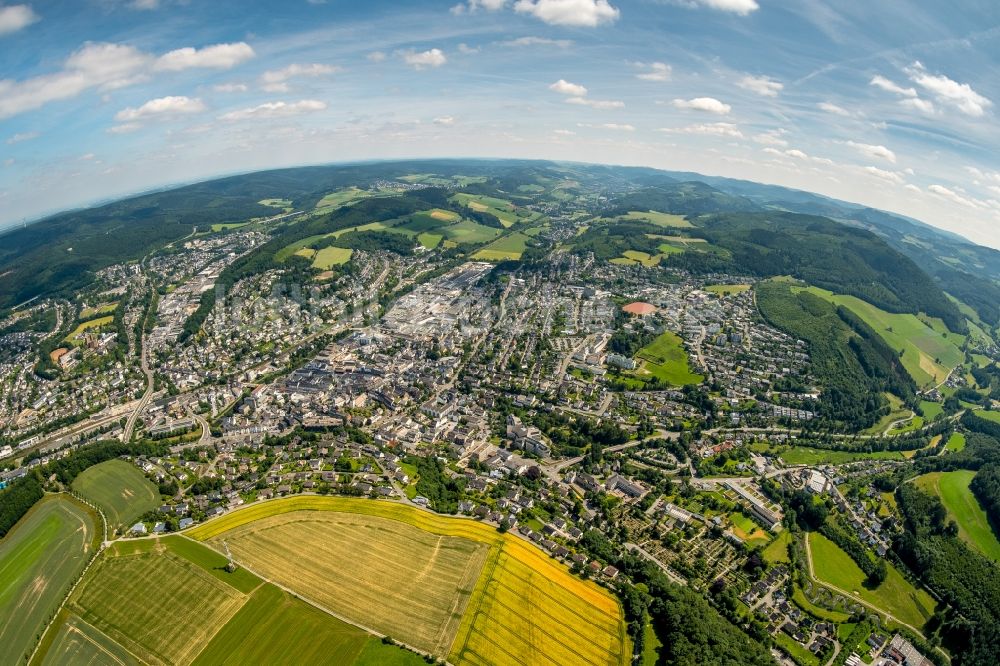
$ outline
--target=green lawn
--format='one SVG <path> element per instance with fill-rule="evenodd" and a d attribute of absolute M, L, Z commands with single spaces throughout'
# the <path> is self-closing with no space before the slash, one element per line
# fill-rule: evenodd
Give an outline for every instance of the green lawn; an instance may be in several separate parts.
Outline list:
<path fill-rule="evenodd" d="M 775 636 L 775 642 L 779 648 L 783 649 L 795 662 L 801 666 L 819 666 L 819 660 L 811 652 L 782 631 L 779 631 Z"/>
<path fill-rule="evenodd" d="M 456 223 L 441 227 L 437 230 L 443 233 L 449 239 L 457 243 L 483 243 L 494 239 L 502 232 L 498 229 L 493 227 L 488 227 L 467 219 L 464 219 Z"/>
<path fill-rule="evenodd" d="M 877 589 L 871 590 L 865 587 L 866 576 L 852 559 L 834 543 L 818 532 L 810 532 L 808 536 L 816 579 L 852 593 L 874 606 L 919 629 L 934 612 L 935 603 L 926 591 L 917 589 L 902 576 L 891 564 L 887 564 L 888 570 L 887 578 Z"/>
<path fill-rule="evenodd" d="M 636 357 L 644 361 L 641 372 L 651 375 L 676 386 L 680 386 L 700 383 L 704 378 L 691 370 L 687 353 L 683 347 L 681 339 L 675 333 L 667 331 L 663 333 L 636 354 Z"/>
<path fill-rule="evenodd" d="M 884 459 L 895 460 L 905 460 L 904 454 L 897 451 L 879 451 L 868 453 L 860 452 L 835 451 L 799 446 L 794 446 L 777 453 L 786 464 L 820 464 L 825 463 L 838 464 L 860 460 Z"/>
<path fill-rule="evenodd" d="M 322 249 L 318 251 L 313 259 L 313 267 L 322 270 L 328 270 L 334 266 L 347 263 L 351 258 L 354 250 L 330 246 Z"/>
<path fill-rule="evenodd" d="M 644 630 L 644 636 L 643 651 L 640 666 L 656 666 L 659 659 L 659 650 L 662 646 L 662 643 L 656 634 L 650 621 L 647 620 Z"/>
<path fill-rule="evenodd" d="M 920 476 L 915 481 L 920 488 L 939 497 L 947 510 L 949 517 L 957 523 L 960 537 L 985 556 L 1000 563 L 1000 542 L 992 529 L 988 517 L 969 487 L 976 472 L 968 470 L 959 470 L 950 472 L 934 472 Z"/>
<path fill-rule="evenodd" d="M 965 434 L 961 433 L 955 432 L 950 437 L 946 445 L 946 450 L 958 452 L 964 449 L 966 442 Z"/>
<path fill-rule="evenodd" d="M 114 459 L 104 462 L 86 469 L 72 483 L 73 490 L 99 506 L 104 512 L 110 535 L 119 526 L 128 527 L 138 518 L 147 512 L 156 509 L 160 503 L 159 489 L 134 465 L 123 460 Z"/>
<path fill-rule="evenodd" d="M 927 422 L 931 422 L 943 413 L 943 404 L 925 400 L 921 400 L 920 405 L 924 414 L 924 418 Z"/>
<path fill-rule="evenodd" d="M 763 558 L 768 562 L 773 564 L 790 562 L 788 551 L 788 546 L 791 541 L 791 533 L 787 530 L 783 530 L 761 553 Z"/>
<path fill-rule="evenodd" d="M 24 656 L 33 650 L 38 636 L 61 601 L 92 555 L 100 538 L 97 516 L 88 508 L 64 495 L 43 497 L 0 542 L 0 650 L 7 658 L 8 663 L 22 663 Z"/>
<path fill-rule="evenodd" d="M 975 415 L 986 420 L 991 421 L 995 423 L 1000 423 L 1000 411 L 990 410 L 976 410 Z"/>
<path fill-rule="evenodd" d="M 905 368 L 919 385 L 923 386 L 943 381 L 950 370 L 963 362 L 964 356 L 961 347 L 964 337 L 948 332 L 939 321 L 910 314 L 897 314 L 889 313 L 853 296 L 840 295 L 815 287 L 810 286 L 807 290 L 836 304 L 847 307 L 869 324 L 892 348 L 903 352 L 902 361 Z M 795 291 L 802 290 L 796 287 Z"/>
<path fill-rule="evenodd" d="M 424 232 L 417 235 L 417 239 L 426 249 L 433 249 L 437 247 L 443 239 L 443 235 Z"/>

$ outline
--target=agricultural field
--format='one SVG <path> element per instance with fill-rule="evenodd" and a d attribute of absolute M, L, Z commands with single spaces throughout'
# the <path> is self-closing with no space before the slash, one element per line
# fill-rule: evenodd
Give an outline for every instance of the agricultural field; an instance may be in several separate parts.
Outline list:
<path fill-rule="evenodd" d="M 124 552 L 114 548 L 107 550 L 93 566 L 72 596 L 68 606 L 69 611 L 109 637 L 142 661 L 158 663 L 189 663 L 218 630 L 222 628 L 244 603 L 246 596 L 234 588 L 222 582 L 197 565 L 163 547 L 139 552 Z"/>
<path fill-rule="evenodd" d="M 675 386 L 680 386 L 700 383 L 704 378 L 700 375 L 695 373 L 691 370 L 687 353 L 683 346 L 680 338 L 674 333 L 668 331 L 660 335 L 651 343 L 638 351 L 635 357 L 643 361 L 640 372 L 640 376 L 644 374 L 656 377 Z"/>
<path fill-rule="evenodd" d="M 350 260 L 353 253 L 353 249 L 347 249 L 330 246 L 317 251 L 313 259 L 313 267 L 322 270 L 329 270 L 334 266 L 345 264 Z"/>
<path fill-rule="evenodd" d="M 0 647 L 11 663 L 21 663 L 34 648 L 39 633 L 43 631 L 50 617 L 93 554 L 100 539 L 99 518 L 87 507 L 63 495 L 46 497 L 30 510 L 0 542 Z"/>
<path fill-rule="evenodd" d="M 246 226 L 251 223 L 247 222 L 240 223 L 216 223 L 211 225 L 211 232 L 216 233 L 232 229 L 235 229 Z"/>
<path fill-rule="evenodd" d="M 269 199 L 264 199 L 257 202 L 262 205 L 286 210 L 290 210 L 293 203 L 290 199 L 273 198 Z"/>
<path fill-rule="evenodd" d="M 986 420 L 991 421 L 995 423 L 1000 423 L 1000 411 L 990 410 L 976 410 L 975 415 Z"/>
<path fill-rule="evenodd" d="M 372 642 L 387 652 L 378 663 L 420 664 L 424 662 L 419 656 L 396 647 L 386 646 L 366 632 L 317 609 L 270 584 L 265 584 L 255 591 L 243 606 L 206 646 L 193 662 L 195 666 L 231 665 L 280 663 L 348 665 L 364 663 L 361 658 Z"/>
<path fill-rule="evenodd" d="M 959 530 L 959 537 L 990 559 L 1000 563 L 1000 543 L 990 524 L 988 517 L 969 487 L 976 472 L 969 470 L 957 470 L 949 472 L 933 472 L 917 477 L 914 482 L 924 491 L 939 497 L 947 510 L 949 518 L 955 521 Z"/>
<path fill-rule="evenodd" d="M 446 238 L 458 244 L 467 243 L 477 244 L 487 242 L 496 238 L 502 231 L 492 227 L 481 225 L 471 220 L 463 219 L 456 223 L 441 227 L 437 230 L 445 234 Z"/>
<path fill-rule="evenodd" d="M 463 193 L 457 193 L 450 199 L 479 212 L 486 212 L 496 216 L 505 227 L 509 227 L 518 221 L 515 206 L 509 201 L 493 197 Z"/>
<path fill-rule="evenodd" d="M 726 296 L 734 295 L 746 292 L 752 287 L 748 284 L 717 284 L 715 285 L 709 285 L 705 287 L 705 291 L 711 293 Z"/>
<path fill-rule="evenodd" d="M 808 287 L 807 290 L 838 305 L 846 306 L 870 325 L 892 348 L 902 352 L 902 363 L 918 385 L 923 386 L 943 382 L 949 372 L 965 360 L 961 348 L 963 337 L 949 332 L 936 320 L 923 320 L 914 314 L 895 314 L 889 313 L 853 296 L 838 295 L 816 287 Z M 793 287 L 793 291 L 799 291 L 804 288 Z"/>
<path fill-rule="evenodd" d="M 428 652 L 444 655 L 450 646 L 488 550 L 483 544 L 465 539 L 432 534 L 392 519 L 337 512 L 289 513 L 267 518 L 225 533 L 225 539 L 235 559 L 264 576 L 322 605 L 335 613 Z M 373 608 L 379 608 L 377 616 L 370 613 Z M 300 547 L 303 543 L 311 544 L 307 550 Z"/>
<path fill-rule="evenodd" d="M 122 664 L 128 666 L 138 665 L 140 662 L 130 653 L 105 635 L 76 616 L 70 616 L 60 627 L 51 646 L 46 647 L 42 661 L 42 666 L 102 666 L 106 664 Z"/>
<path fill-rule="evenodd" d="M 443 239 L 443 235 L 426 232 L 417 234 L 417 241 L 424 247 L 429 250 L 436 248 L 440 244 Z"/>
<path fill-rule="evenodd" d="M 896 618 L 917 628 L 921 628 L 934 612 L 935 603 L 927 592 L 916 588 L 902 576 L 893 565 L 887 563 L 888 575 L 884 582 L 876 589 L 869 589 L 865 586 L 866 576 L 852 559 L 834 543 L 818 532 L 810 532 L 807 537 L 811 553 L 812 565 L 817 579 L 853 594 L 875 607 L 891 614 Z"/>
<path fill-rule="evenodd" d="M 645 252 L 633 250 L 623 251 L 622 256 L 610 260 L 610 263 L 624 265 L 635 265 L 640 264 L 646 267 L 652 267 L 658 265 L 662 255 L 651 255 Z"/>
<path fill-rule="evenodd" d="M 409 552 L 405 559 L 391 564 L 400 572 L 418 566 L 425 582 L 442 576 L 438 564 L 457 555 L 444 547 L 466 541 L 475 544 L 468 557 L 480 560 L 467 587 L 452 585 L 448 603 L 458 603 L 467 594 L 464 616 L 456 613 L 457 605 L 447 608 L 448 621 L 461 620 L 453 641 L 442 653 L 453 663 L 537 663 L 542 655 L 555 664 L 577 664 L 581 659 L 596 663 L 625 664 L 629 649 L 618 601 L 595 584 L 578 579 L 534 546 L 476 521 L 440 516 L 398 504 L 343 498 L 303 496 L 253 505 L 209 522 L 188 532 L 194 539 L 217 541 L 224 537 L 232 549 L 233 535 L 257 531 L 259 522 L 284 516 L 278 524 L 294 530 L 296 520 L 321 527 L 326 516 L 348 513 L 350 522 L 371 533 L 377 524 L 391 531 L 379 534 L 379 541 L 365 540 L 351 556 L 358 562 L 344 561 L 335 573 L 334 586 L 328 581 L 317 583 L 329 589 L 322 593 L 350 607 L 344 616 L 366 626 L 385 620 L 362 615 L 364 606 L 347 591 L 359 584 L 350 578 L 360 570 L 379 565 L 384 558 L 383 543 L 394 549 L 402 524 L 436 536 L 451 537 L 453 541 L 439 540 L 440 547 L 432 559 L 421 562 Z M 392 604 L 411 584 L 398 585 L 394 591 L 380 599 L 379 605 L 398 615 Z M 425 554 L 431 536 L 420 535 L 417 550 Z M 390 635 L 404 641 L 405 626 L 395 626 Z M 296 549 L 296 576 L 302 575 L 301 549 Z M 334 542 L 323 541 L 320 549 L 343 548 Z M 305 595 L 317 602 L 315 588 Z M 316 566 L 330 568 L 331 562 L 319 562 Z M 389 583 L 377 579 L 374 584 L 383 587 Z M 306 563 L 319 558 L 307 556 Z M 275 548 L 288 548 L 287 544 L 279 544 Z M 315 572 L 305 571 L 309 579 Z"/>
<path fill-rule="evenodd" d="M 115 317 L 111 316 L 104 316 L 79 323 L 75 330 L 70 333 L 63 341 L 74 346 L 81 346 L 84 342 L 83 337 L 86 332 L 92 329 L 97 330 L 105 326 L 111 325 Z"/>
<path fill-rule="evenodd" d="M 104 512 L 110 535 L 120 526 L 128 527 L 132 522 L 148 511 L 155 510 L 160 503 L 159 490 L 136 466 L 123 460 L 114 459 L 99 464 L 85 470 L 72 483 L 73 490 L 100 507 Z"/>
<path fill-rule="evenodd" d="M 491 261 L 518 260 L 527 247 L 526 244 L 529 239 L 527 236 L 521 233 L 512 233 L 498 239 L 477 252 L 471 258 L 475 260 Z"/>
<path fill-rule="evenodd" d="M 684 215 L 669 214 L 655 211 L 631 211 L 620 219 L 633 221 L 636 220 L 649 222 L 655 225 L 667 228 L 693 228 L 694 225 L 689 222 Z"/>
<path fill-rule="evenodd" d="M 943 404 L 926 400 L 920 400 L 920 406 L 926 422 L 931 422 L 943 414 L 944 411 Z"/>
<path fill-rule="evenodd" d="M 372 196 L 375 193 L 355 187 L 351 187 L 325 195 L 315 206 L 315 211 L 321 213 L 325 213 Z"/>

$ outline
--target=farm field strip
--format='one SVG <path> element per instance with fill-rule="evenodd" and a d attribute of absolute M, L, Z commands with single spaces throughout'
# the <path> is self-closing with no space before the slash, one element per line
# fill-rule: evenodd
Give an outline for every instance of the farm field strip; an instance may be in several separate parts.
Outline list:
<path fill-rule="evenodd" d="M 140 660 L 110 638 L 75 615 L 71 615 L 61 626 L 53 644 L 46 653 L 41 663 L 45 666 L 78 666 L 82 664 L 89 666 L 98 666 L 112 663 L 127 666 L 138 665 Z"/>
<path fill-rule="evenodd" d="M 88 508 L 64 496 L 50 496 L 42 500 L 0 541 L 0 642 L 6 655 L 19 662 L 34 649 L 37 635 L 47 627 L 48 620 L 88 562 L 98 539 L 97 517 Z"/>

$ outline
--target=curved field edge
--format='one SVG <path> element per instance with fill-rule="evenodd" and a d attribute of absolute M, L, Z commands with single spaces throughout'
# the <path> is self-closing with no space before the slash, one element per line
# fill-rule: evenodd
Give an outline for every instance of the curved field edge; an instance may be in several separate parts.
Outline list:
<path fill-rule="evenodd" d="M 47 629 L 51 618 L 96 551 L 100 541 L 100 518 L 94 510 L 68 494 L 46 496 L 32 507 L 0 542 L 0 632 L 0 642 L 4 654 L 21 663 L 33 651 Z"/>
<path fill-rule="evenodd" d="M 296 511 L 335 511 L 375 516 L 399 521 L 438 535 L 465 538 L 490 545 L 491 549 L 476 585 L 451 649 L 450 660 L 460 662 L 476 662 L 463 653 L 467 645 L 484 642 L 473 636 L 476 616 L 489 587 L 497 581 L 494 574 L 500 560 L 512 561 L 538 575 L 539 581 L 547 581 L 561 590 L 567 601 L 578 600 L 594 612 L 597 618 L 603 615 L 606 625 L 615 627 L 614 643 L 600 663 L 623 664 L 629 660 L 629 647 L 621 608 L 618 601 L 609 592 L 592 582 L 579 579 L 535 546 L 509 534 L 502 534 L 492 527 L 469 519 L 443 516 L 404 505 L 360 499 L 316 496 L 299 496 L 264 502 L 245 507 L 200 525 L 186 532 L 187 536 L 202 541 L 212 539 L 228 531 L 264 518 Z M 515 655 L 491 655 L 501 663 L 517 663 Z"/>

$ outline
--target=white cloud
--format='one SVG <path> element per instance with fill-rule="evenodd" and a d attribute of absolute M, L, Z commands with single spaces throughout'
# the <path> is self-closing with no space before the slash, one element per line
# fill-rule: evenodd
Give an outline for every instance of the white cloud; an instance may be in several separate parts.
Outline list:
<path fill-rule="evenodd" d="M 897 158 L 894 152 L 888 148 L 882 145 L 876 145 L 847 141 L 846 145 L 854 149 L 860 153 L 871 158 L 883 159 L 895 165 Z"/>
<path fill-rule="evenodd" d="M 142 128 L 141 124 L 137 123 L 123 123 L 125 124 L 116 125 L 109 128 L 106 131 L 111 134 L 126 134 L 134 132 Z"/>
<path fill-rule="evenodd" d="M 957 82 L 944 75 L 933 75 L 927 72 L 924 66 L 919 62 L 915 62 L 905 70 L 912 81 L 934 95 L 939 103 L 951 105 L 967 115 L 974 117 L 981 117 L 985 114 L 987 109 L 993 105 L 992 101 L 973 90 L 969 84 Z"/>
<path fill-rule="evenodd" d="M 912 108 L 929 115 L 933 115 L 936 111 L 936 107 L 931 101 L 922 99 L 918 97 L 901 99 L 899 104 L 905 107 Z"/>
<path fill-rule="evenodd" d="M 625 106 L 624 102 L 616 100 L 595 100 L 584 97 L 568 97 L 565 101 L 571 104 L 587 106 L 596 109 L 604 110 L 622 108 Z"/>
<path fill-rule="evenodd" d="M 784 88 L 785 85 L 766 76 L 756 76 L 746 75 L 736 84 L 740 87 L 765 97 L 777 97 L 780 91 Z"/>
<path fill-rule="evenodd" d="M 453 14 L 460 15 L 468 12 L 473 13 L 480 9 L 488 11 L 496 11 L 503 8 L 508 0 L 469 0 L 466 2 L 457 4 L 450 9 Z"/>
<path fill-rule="evenodd" d="M 719 115 L 727 115 L 731 110 L 731 106 L 720 101 L 714 98 L 706 97 L 701 97 L 688 100 L 676 99 L 672 102 L 673 106 L 679 109 L 699 111 Z"/>
<path fill-rule="evenodd" d="M 314 100 L 301 100 L 301 101 L 289 103 L 282 101 L 265 103 L 254 107 L 229 112 L 219 116 L 219 120 L 230 121 L 237 121 L 255 119 L 266 119 L 291 116 L 325 110 L 327 106 L 325 102 Z"/>
<path fill-rule="evenodd" d="M 917 92 L 913 87 L 905 88 L 886 78 L 880 75 L 876 75 L 870 80 L 870 85 L 874 86 L 888 92 L 911 98 L 917 97 Z"/>
<path fill-rule="evenodd" d="M 315 63 L 306 65 L 300 64 L 292 64 L 282 69 L 267 71 L 261 75 L 262 88 L 269 92 L 286 92 L 289 87 L 287 81 L 293 78 L 312 77 L 312 78 L 326 76 L 339 71 L 339 67 Z"/>
<path fill-rule="evenodd" d="M 561 48 L 567 48 L 573 45 L 574 41 L 566 39 L 553 39 L 534 36 L 526 36 L 515 39 L 499 42 L 499 46 L 512 47 L 549 46 Z"/>
<path fill-rule="evenodd" d="M 604 129 L 616 131 L 634 132 L 636 128 L 630 124 L 609 123 L 597 124 L 591 124 L 579 123 L 578 126 L 581 127 L 595 129 Z"/>
<path fill-rule="evenodd" d="M 12 116 L 41 107 L 50 102 L 72 98 L 90 89 L 112 90 L 136 83 L 145 79 L 143 72 L 150 60 L 150 56 L 130 46 L 106 43 L 88 43 L 68 57 L 61 71 L 20 81 L 0 80 L 0 119 Z"/>
<path fill-rule="evenodd" d="M 901 185 L 905 182 L 903 178 L 899 173 L 882 169 L 874 166 L 866 166 L 863 170 L 869 174 L 886 181 L 896 184 Z"/>
<path fill-rule="evenodd" d="M 588 93 L 587 88 L 581 85 L 572 83 L 560 78 L 560 80 L 550 85 L 549 89 L 555 92 L 576 97 L 583 97 Z"/>
<path fill-rule="evenodd" d="M 648 70 L 636 75 L 638 79 L 649 81 L 662 82 L 669 81 L 672 73 L 672 69 L 670 65 L 660 62 L 653 62 L 648 64 L 644 63 L 636 63 L 636 66 Z"/>
<path fill-rule="evenodd" d="M 758 143 L 765 145 L 786 147 L 788 143 L 782 136 L 787 132 L 781 128 L 776 130 L 772 130 L 754 135 L 753 140 Z"/>
<path fill-rule="evenodd" d="M 388 57 L 385 53 L 381 51 L 375 51 L 370 53 L 366 56 L 369 61 L 377 63 L 383 62 Z"/>
<path fill-rule="evenodd" d="M 788 156 L 796 159 L 805 160 L 809 159 L 808 155 L 802 151 L 797 149 L 789 149 L 784 151 L 784 154 Z"/>
<path fill-rule="evenodd" d="M 221 93 L 229 93 L 246 92 L 248 88 L 247 84 L 237 83 L 229 83 L 225 84 L 221 84 L 213 86 L 213 91 Z"/>
<path fill-rule="evenodd" d="M 717 136 L 733 138 L 743 138 L 743 134 L 737 126 L 731 123 L 717 122 L 719 123 L 698 124 L 680 128 L 661 128 L 661 132 L 703 135 Z"/>
<path fill-rule="evenodd" d="M 967 207 L 976 208 L 977 204 L 972 200 L 961 195 L 957 192 L 941 185 L 933 184 L 926 188 L 932 193 L 942 198 Z"/>
<path fill-rule="evenodd" d="M 744 16 L 760 8 L 756 0 L 689 0 L 685 4 L 690 4 L 720 11 L 729 12 Z"/>
<path fill-rule="evenodd" d="M 171 51 L 159 57 L 154 65 L 154 69 L 164 71 L 180 71 L 193 68 L 229 69 L 254 57 L 255 53 L 251 47 L 244 42 L 211 45 L 200 49 L 187 47 Z"/>
<path fill-rule="evenodd" d="M 577 133 L 570 130 L 561 129 L 553 130 L 553 133 L 560 136 L 573 136 Z"/>
<path fill-rule="evenodd" d="M 516 0 L 514 7 L 516 12 L 528 14 L 548 24 L 581 27 L 595 27 L 616 21 L 619 17 L 620 11 L 606 0 Z"/>
<path fill-rule="evenodd" d="M 447 62 L 447 58 L 439 48 L 435 48 L 421 52 L 407 52 L 402 55 L 405 63 L 418 70 L 428 67 L 436 68 L 442 66 Z"/>
<path fill-rule="evenodd" d="M 20 4 L 22 5 L 13 5 L 4 7 L 0 7 L 0 35 L 10 34 L 19 31 L 28 26 L 40 20 L 40 18 L 32 9 L 29 5 Z"/>
<path fill-rule="evenodd" d="M 11 145 L 35 139 L 39 136 L 39 132 L 28 132 L 24 133 L 16 133 L 6 140 L 6 144 Z"/>
<path fill-rule="evenodd" d="M 480 47 L 471 47 L 464 43 L 460 43 L 457 48 L 460 53 L 466 55 L 470 55 L 475 54 L 480 52 Z"/>
<path fill-rule="evenodd" d="M 159 0 L 133 0 L 129 4 L 129 8 L 137 10 L 154 10 L 159 8 Z"/>
<path fill-rule="evenodd" d="M 846 109 L 830 102 L 821 102 L 816 106 L 821 110 L 827 113 L 844 117 L 852 117 L 854 114 Z"/>
<path fill-rule="evenodd" d="M 433 119 L 434 124 L 448 127 L 452 126 L 456 123 L 456 119 L 452 116 L 440 116 Z"/>
<path fill-rule="evenodd" d="M 205 110 L 205 105 L 200 99 L 181 96 L 169 96 L 161 98 L 153 99 L 136 108 L 130 107 L 122 110 L 115 115 L 115 121 L 128 123 L 155 117 L 169 117 L 186 114 L 199 113 Z"/>

